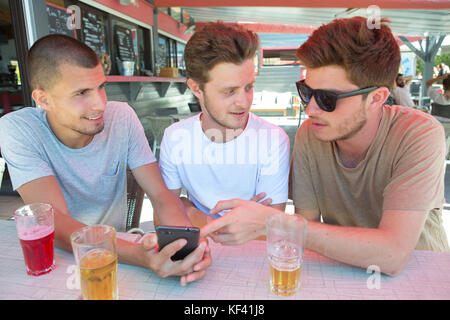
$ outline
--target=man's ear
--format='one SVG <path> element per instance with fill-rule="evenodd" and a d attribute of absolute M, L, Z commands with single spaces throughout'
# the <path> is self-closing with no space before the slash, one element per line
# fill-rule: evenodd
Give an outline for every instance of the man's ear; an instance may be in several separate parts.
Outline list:
<path fill-rule="evenodd" d="M 200 88 L 200 86 L 198 82 L 190 78 L 188 78 L 186 83 L 189 88 L 190 88 L 191 92 L 195 95 L 197 99 L 201 100 L 202 96 L 203 96 L 203 92 Z"/>
<path fill-rule="evenodd" d="M 384 105 L 385 101 L 388 99 L 390 92 L 388 88 L 386 87 L 381 87 L 369 93 L 368 99 L 369 105 L 370 103 L 369 108 L 374 108 L 374 109 Z"/>
<path fill-rule="evenodd" d="M 32 92 L 32 97 L 35 102 L 45 110 L 48 111 L 50 108 L 49 98 L 47 93 L 44 90 L 40 89 L 34 89 Z"/>

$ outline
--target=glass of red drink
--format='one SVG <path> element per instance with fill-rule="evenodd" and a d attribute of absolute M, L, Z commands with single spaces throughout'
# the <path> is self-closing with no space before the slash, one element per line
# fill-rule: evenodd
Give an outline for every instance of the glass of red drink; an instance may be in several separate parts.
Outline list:
<path fill-rule="evenodd" d="M 50 204 L 38 203 L 34 203 L 23 206 L 15 211 L 14 216 L 19 239 L 21 244 L 28 275 L 38 276 L 49 272 L 54 269 L 55 265 L 54 256 L 54 215 L 52 206 Z"/>

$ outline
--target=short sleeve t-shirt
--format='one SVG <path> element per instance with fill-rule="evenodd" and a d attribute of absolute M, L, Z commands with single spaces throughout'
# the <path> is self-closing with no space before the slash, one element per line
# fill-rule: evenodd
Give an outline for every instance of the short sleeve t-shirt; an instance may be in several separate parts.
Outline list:
<path fill-rule="evenodd" d="M 436 88 L 430 87 L 429 87 L 427 92 L 429 97 L 436 103 L 439 104 L 444 105 L 448 105 L 450 108 L 450 99 L 446 99 L 446 97 L 442 94 L 438 92 L 437 92 Z"/>
<path fill-rule="evenodd" d="M 406 85 L 403 87 L 397 87 L 392 90 L 392 92 L 394 96 L 396 104 L 403 106 L 410 107 L 414 107 L 415 105 L 411 97 L 410 89 L 410 85 Z"/>
<path fill-rule="evenodd" d="M 340 161 L 336 143 L 319 141 L 310 130 L 310 120 L 305 121 L 297 132 L 293 153 L 292 190 L 294 204 L 296 208 L 307 210 L 319 210 L 324 222 L 335 225 L 377 228 L 381 219 L 383 210 L 423 210 L 429 212 L 423 231 L 417 244 L 416 249 L 449 251 L 446 235 L 443 229 L 441 211 L 444 201 L 444 164 L 445 148 L 444 131 L 441 125 L 433 117 L 418 110 L 397 106 L 384 106 L 378 131 L 364 159 L 354 168 L 346 168 Z"/>
<path fill-rule="evenodd" d="M 249 200 L 257 194 L 264 192 L 272 199 L 272 204 L 286 203 L 288 197 L 289 151 L 289 139 L 286 133 L 280 128 L 250 113 L 246 128 L 238 137 L 225 143 L 217 143 L 212 141 L 206 136 L 201 127 L 200 115 L 176 123 L 166 129 L 161 145 L 160 159 L 159 163 L 164 181 L 169 189 L 178 189 L 184 187 L 188 192 L 191 200 L 195 206 L 206 214 L 215 206 L 218 201 L 236 198 Z"/>
<path fill-rule="evenodd" d="M 63 193 L 71 217 L 86 224 L 106 224 L 114 226 L 119 231 L 124 231 L 126 223 L 126 172 L 127 166 L 132 170 L 140 166 L 151 163 L 156 161 L 150 149 L 141 124 L 134 111 L 128 104 L 119 102 L 108 102 L 103 115 L 104 119 L 104 129 L 94 136 L 93 140 L 85 147 L 78 149 L 73 149 L 66 146 L 57 139 L 47 122 L 45 109 L 37 108 L 25 108 L 6 115 L 0 119 L 0 146 L 2 154 L 7 163 L 13 186 L 15 190 L 30 181 L 47 176 L 55 177 Z"/>

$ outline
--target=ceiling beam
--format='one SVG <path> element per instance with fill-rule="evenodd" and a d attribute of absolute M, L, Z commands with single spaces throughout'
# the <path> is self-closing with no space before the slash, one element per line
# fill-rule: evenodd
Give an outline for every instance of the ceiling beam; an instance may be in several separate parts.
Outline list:
<path fill-rule="evenodd" d="M 243 23 L 239 23 L 247 29 L 254 32 L 259 33 L 271 33 L 294 34 L 311 34 L 317 28 L 308 26 L 293 26 L 276 24 L 258 23 L 251 23 L 247 24 Z M 200 30 L 203 26 L 207 24 L 208 22 L 199 21 L 195 23 L 196 30 Z M 225 24 L 232 24 L 234 23 L 229 23 L 225 22 Z"/>
<path fill-rule="evenodd" d="M 279 0 L 275 1 L 271 0 L 153 0 L 156 7 L 294 7 L 317 8 L 366 8 L 372 5 L 376 5 L 383 9 L 450 9 L 450 1 L 446 0 L 326 0 L 322 1 L 300 0 Z"/>

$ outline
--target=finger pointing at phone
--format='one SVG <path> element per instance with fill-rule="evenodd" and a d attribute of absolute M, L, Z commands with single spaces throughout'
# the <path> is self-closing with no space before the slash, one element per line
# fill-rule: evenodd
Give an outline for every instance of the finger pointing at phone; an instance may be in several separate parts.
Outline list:
<path fill-rule="evenodd" d="M 211 214 L 225 210 L 232 210 L 223 216 L 210 222 L 201 229 L 200 236 L 203 237 L 210 236 L 216 242 L 226 245 L 234 245 L 241 244 L 265 234 L 265 218 L 269 215 L 279 212 L 277 209 L 263 205 L 254 201 L 238 199 L 231 199 L 233 200 L 219 201 L 211 211 Z"/>

